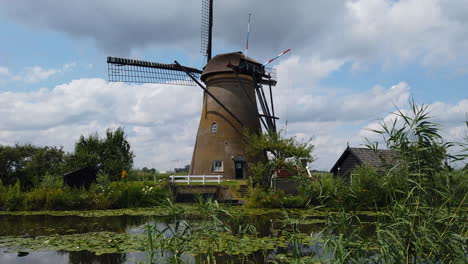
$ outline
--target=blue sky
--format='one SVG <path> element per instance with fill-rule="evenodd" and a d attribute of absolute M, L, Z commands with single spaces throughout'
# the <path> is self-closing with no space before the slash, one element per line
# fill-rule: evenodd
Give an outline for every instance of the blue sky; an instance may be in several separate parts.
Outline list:
<path fill-rule="evenodd" d="M 215 1 L 215 26 L 214 53 L 242 50 L 244 46 L 247 15 L 253 13 L 249 56 L 263 62 L 289 47 L 293 51 L 273 64 L 278 69 L 278 85 L 275 89 L 275 98 L 282 125 L 288 120 L 287 135 L 313 139 L 317 161 L 311 164 L 311 168 L 328 170 L 348 143 L 358 147 L 369 134 L 366 129 L 375 126 L 376 119 L 388 117 L 395 105 L 404 109 L 412 96 L 419 103 L 428 104 L 433 114 L 443 126 L 447 140 L 460 141 L 465 133 L 463 123 L 468 112 L 468 28 L 468 5 L 466 1 L 408 0 L 309 1 L 303 0 L 266 5 L 266 0 L 251 3 L 246 0 L 235 2 Z M 106 56 L 121 56 L 169 63 L 176 59 L 183 64 L 202 68 L 204 60 L 199 51 L 200 1 L 109 1 L 50 1 L 41 4 L 31 0 L 0 1 L 0 99 L 0 114 L 4 120 L 0 126 L 0 144 L 29 143 L 40 145 L 61 145 L 72 151 L 74 141 L 81 135 L 96 131 L 101 134 L 109 127 L 124 126 L 136 155 L 135 164 L 165 170 L 184 165 L 190 161 L 201 105 L 201 92 L 195 87 L 179 87 L 159 85 L 107 84 Z"/>

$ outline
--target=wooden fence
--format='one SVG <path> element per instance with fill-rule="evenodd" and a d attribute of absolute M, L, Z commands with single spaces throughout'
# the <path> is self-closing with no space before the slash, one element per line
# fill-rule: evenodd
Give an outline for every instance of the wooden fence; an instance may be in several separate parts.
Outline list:
<path fill-rule="evenodd" d="M 170 175 L 169 178 L 171 183 L 183 183 L 192 184 L 190 183 L 200 182 L 204 184 L 206 183 L 210 183 L 217 182 L 219 185 L 222 181 L 222 175 Z"/>

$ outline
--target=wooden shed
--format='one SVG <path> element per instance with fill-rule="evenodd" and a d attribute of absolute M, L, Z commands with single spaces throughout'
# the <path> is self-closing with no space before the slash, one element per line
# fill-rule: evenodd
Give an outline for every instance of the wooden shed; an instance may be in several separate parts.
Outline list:
<path fill-rule="evenodd" d="M 89 189 L 92 183 L 96 183 L 97 171 L 96 169 L 88 167 L 85 167 L 63 174 L 64 185 L 69 186 L 73 188 L 84 188 Z"/>
<path fill-rule="evenodd" d="M 336 178 L 337 176 L 349 179 L 354 168 L 358 166 L 366 165 L 373 167 L 377 169 L 381 169 L 386 166 L 394 165 L 398 158 L 398 153 L 394 151 L 388 150 L 383 150 L 379 149 L 375 151 L 371 149 L 365 148 L 351 148 L 348 146 L 335 164 L 330 171 Z"/>

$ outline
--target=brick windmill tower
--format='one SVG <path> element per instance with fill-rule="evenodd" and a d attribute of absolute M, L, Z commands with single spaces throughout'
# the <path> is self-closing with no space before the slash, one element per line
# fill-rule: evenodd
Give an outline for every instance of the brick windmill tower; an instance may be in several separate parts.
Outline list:
<path fill-rule="evenodd" d="M 272 71 L 264 67 L 268 63 L 262 64 L 246 56 L 241 52 L 220 54 L 212 58 L 213 0 L 202 0 L 202 52 L 207 58 L 207 63 L 202 70 L 191 67 L 182 66 L 176 61 L 172 64 L 168 64 L 112 57 L 107 57 L 109 82 L 159 83 L 190 86 L 199 86 L 203 91 L 203 105 L 190 168 L 190 175 L 222 175 L 226 179 L 240 179 L 245 178 L 248 171 L 247 163 L 255 162 L 256 157 L 248 157 L 245 152 L 245 147 L 242 140 L 243 134 L 246 129 L 253 133 L 261 133 L 262 127 L 266 130 L 276 131 L 276 119 L 274 112 L 272 92 L 272 86 L 276 85 L 275 77 Z M 269 95 L 268 99 L 263 87 L 268 87 Z"/>

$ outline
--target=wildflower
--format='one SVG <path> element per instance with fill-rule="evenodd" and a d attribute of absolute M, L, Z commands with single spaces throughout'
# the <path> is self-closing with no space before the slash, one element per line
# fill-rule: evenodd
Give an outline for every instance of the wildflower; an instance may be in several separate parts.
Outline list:
<path fill-rule="evenodd" d="M 121 173 L 121 177 L 122 179 L 126 179 L 128 175 L 127 171 L 125 170 L 124 169 Z"/>

